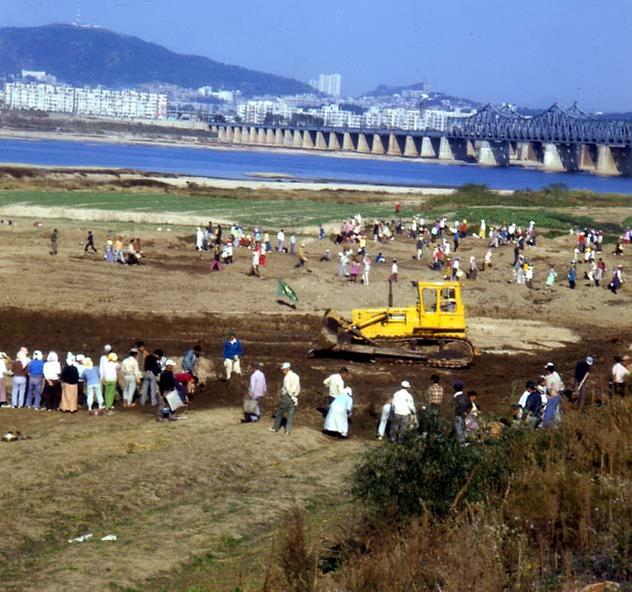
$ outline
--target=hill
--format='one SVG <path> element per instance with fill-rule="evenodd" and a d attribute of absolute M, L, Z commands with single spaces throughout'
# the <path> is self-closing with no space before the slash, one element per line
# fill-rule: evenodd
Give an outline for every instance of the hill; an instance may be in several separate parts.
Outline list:
<path fill-rule="evenodd" d="M 147 42 L 135 37 L 120 34 L 101 28 L 56 24 L 47 26 L 23 28 L 0 28 L 0 76 L 19 74 L 21 69 L 42 70 L 57 77 L 61 81 L 74 85 L 102 85 L 110 87 L 129 87 L 147 83 L 164 83 L 186 88 L 196 88 L 207 85 L 216 88 L 242 91 L 245 95 L 264 94 L 274 94 L 278 95 L 310 92 L 310 86 L 296 80 L 218 62 L 202 56 L 178 54 L 156 44 Z"/>
<path fill-rule="evenodd" d="M 465 108 L 479 108 L 483 105 L 475 101 L 465 98 L 449 95 L 441 92 L 429 91 L 426 102 L 427 106 L 440 106 L 448 104 Z M 374 89 L 364 94 L 363 96 L 380 99 L 402 94 L 408 91 L 424 91 L 424 83 L 417 83 L 412 85 L 402 86 L 398 86 L 380 85 Z"/>

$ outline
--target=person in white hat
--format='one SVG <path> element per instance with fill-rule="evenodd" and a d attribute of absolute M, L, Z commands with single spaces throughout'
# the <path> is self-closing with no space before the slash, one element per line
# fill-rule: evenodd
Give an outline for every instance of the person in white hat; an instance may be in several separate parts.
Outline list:
<path fill-rule="evenodd" d="M 351 415 L 353 402 L 352 397 L 352 390 L 348 387 L 344 387 L 341 393 L 337 395 L 331 404 L 324 423 L 323 430 L 326 433 L 338 436 L 340 438 L 347 438 L 348 434 L 349 424 L 348 419 Z"/>
<path fill-rule="evenodd" d="M 281 392 L 281 399 L 276 411 L 274 425 L 270 430 L 276 432 L 280 430 L 283 418 L 286 417 L 285 433 L 290 435 L 292 428 L 292 420 L 298 401 L 301 389 L 299 376 L 292 370 L 290 362 L 285 362 L 280 366 L 284 376 Z"/>
<path fill-rule="evenodd" d="M 104 347 L 103 352 L 99 360 L 99 368 L 101 379 L 102 384 L 104 381 L 105 366 L 108 361 L 108 356 L 112 351 L 111 345 L 107 344 Z"/>
<path fill-rule="evenodd" d="M 558 372 L 556 371 L 554 363 L 550 362 L 545 365 L 545 376 L 544 376 L 547 392 L 554 389 L 558 391 L 558 392 L 562 392 L 564 388 L 563 382 Z"/>
<path fill-rule="evenodd" d="M 411 383 L 407 380 L 401 382 L 401 388 L 393 394 L 392 405 L 393 417 L 391 421 L 390 438 L 390 442 L 401 442 L 408 427 L 411 415 L 416 415 L 416 407 L 412 396 L 409 391 L 412 387 Z"/>

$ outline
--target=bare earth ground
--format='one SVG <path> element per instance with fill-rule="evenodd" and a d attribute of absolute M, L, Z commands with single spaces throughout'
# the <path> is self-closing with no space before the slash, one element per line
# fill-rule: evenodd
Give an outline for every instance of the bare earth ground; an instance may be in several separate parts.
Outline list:
<path fill-rule="evenodd" d="M 374 266 L 370 286 L 354 285 L 337 278 L 336 245 L 314 240 L 315 229 L 305 235 L 309 271 L 294 268 L 294 257 L 272 253 L 260 279 L 246 276 L 250 257 L 240 249 L 235 264 L 218 273 L 209 272 L 209 256 L 193 251 L 193 228 L 174 227 L 169 234 L 150 224 L 90 223 L 99 245 L 116 234 L 143 237 L 147 264 L 138 268 L 104 263 L 99 256 L 83 256 L 81 244 L 88 227 L 84 221 L 42 220 L 43 227 L 33 227 L 34 218 L 18 218 L 13 226 L 0 225 L 0 349 L 14 354 L 22 343 L 33 349 L 82 352 L 96 356 L 106 341 L 122 354 L 136 338 L 176 355 L 197 341 L 219 366 L 224 332 L 232 327 L 245 344 L 247 372 L 255 358 L 264 362 L 269 381 L 265 420 L 256 425 L 239 425 L 240 403 L 246 385 L 210 380 L 185 421 L 159 425 L 148 410 L 134 410 L 101 417 L 0 409 L 0 432 L 17 428 L 34 439 L 10 444 L 0 443 L 1 514 L 0 520 L 0 590 L 184 590 L 189 589 L 232 590 L 239 580 L 247 591 L 261 575 L 280 515 L 295 502 L 308 508 L 325 529 L 352 507 L 344 492 L 345 480 L 359 455 L 370 446 L 380 402 L 406 377 L 422 391 L 434 370 L 411 365 L 350 363 L 355 406 L 351 441 L 339 442 L 321 435 L 322 380 L 341 364 L 340 360 L 309 360 L 307 353 L 316 340 L 320 316 L 329 307 L 348 313 L 353 308 L 386 304 L 388 266 Z M 555 263 L 562 281 L 573 250 L 570 236 L 543 240 L 527 253 L 535 263 L 535 291 L 511 283 L 511 248 L 496 251 L 493 268 L 463 284 L 471 337 L 481 352 L 470 369 L 440 373 L 446 386 L 457 377 L 479 391 L 483 410 L 505 414 L 526 380 L 538 375 L 546 361 L 555 360 L 568 380 L 576 360 L 590 352 L 598 357 L 597 371 L 604 384 L 611 357 L 629 347 L 631 289 L 627 283 L 618 295 L 579 283 L 574 293 L 561 282 L 548 292 L 543 286 L 549 263 Z M 301 376 L 304 390 L 292 437 L 267 431 L 280 386 L 279 363 L 290 360 Z M 379 251 L 400 261 L 400 281 L 395 288 L 395 305 L 415 303 L 412 280 L 439 279 L 425 261 L 415 262 L 413 242 L 401 238 L 386 245 L 369 245 L 371 255 Z M 276 303 L 277 279 L 284 278 L 300 296 L 296 313 Z M 485 250 L 482 240 L 466 239 L 460 252 L 464 263 L 472 253 L 481 261 Z M 60 229 L 60 254 L 50 257 L 47 238 L 53 225 Z M 96 536 L 89 542 L 69 545 L 68 540 L 90 531 Z M 331 263 L 317 261 L 326 247 L 335 255 Z M 116 543 L 97 540 L 106 534 L 117 534 Z M 628 268 L 632 262 L 629 249 L 621 262 Z M 606 252 L 608 267 L 619 261 Z M 443 414 L 449 417 L 450 405 L 446 397 Z"/>

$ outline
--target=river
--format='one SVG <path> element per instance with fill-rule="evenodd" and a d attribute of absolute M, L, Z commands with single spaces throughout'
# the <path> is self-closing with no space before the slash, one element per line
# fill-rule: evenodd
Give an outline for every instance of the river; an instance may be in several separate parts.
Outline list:
<path fill-rule="evenodd" d="M 607 192 L 632 194 L 632 177 L 601 177 L 585 173 L 550 173 L 516 167 L 502 168 L 489 168 L 472 165 L 446 165 L 403 159 L 348 158 L 331 155 L 269 150 L 207 149 L 189 147 L 59 140 L 0 139 L 0 162 L 46 166 L 124 168 L 148 171 L 230 179 L 253 179 L 255 174 L 281 174 L 303 181 L 431 187 L 454 187 L 472 183 L 485 185 L 497 189 L 538 189 L 556 183 L 561 183 L 572 189 L 582 189 L 603 193 Z"/>

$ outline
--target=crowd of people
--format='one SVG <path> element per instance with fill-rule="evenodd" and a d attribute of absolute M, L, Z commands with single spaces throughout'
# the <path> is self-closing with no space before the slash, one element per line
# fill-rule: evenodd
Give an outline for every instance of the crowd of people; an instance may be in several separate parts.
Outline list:
<path fill-rule="evenodd" d="M 110 345 L 105 345 L 97 360 L 85 354 L 67 352 L 63 365 L 57 352 L 51 351 L 46 354 L 39 350 L 31 352 L 22 346 L 12 360 L 5 352 L 0 352 L 0 407 L 23 408 L 74 413 L 84 406 L 90 413 L 113 412 L 117 400 L 123 408 L 132 408 L 138 404 L 156 407 L 159 418 L 169 419 L 180 407 L 186 407 L 198 381 L 196 370 L 198 360 L 202 352 L 200 346 L 195 346 L 186 352 L 178 369 L 175 361 L 171 359 L 159 348 L 148 352 L 143 342 L 138 342 L 119 358 Z M 7 386 L 8 377 L 11 381 L 9 394 Z"/>

